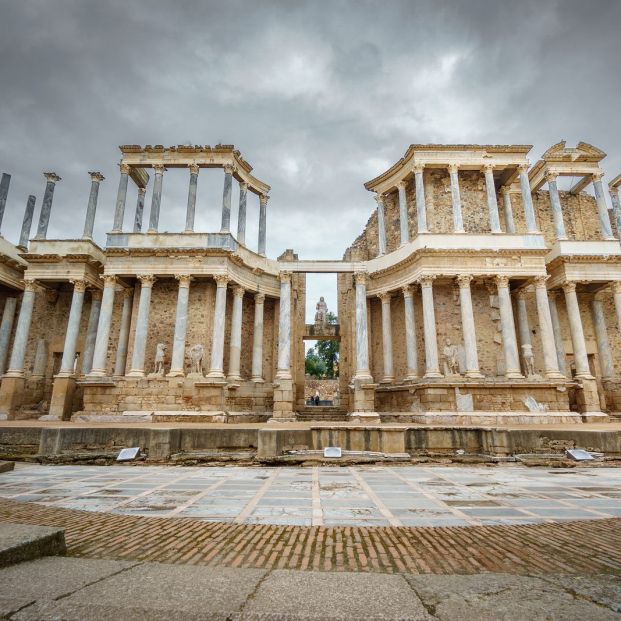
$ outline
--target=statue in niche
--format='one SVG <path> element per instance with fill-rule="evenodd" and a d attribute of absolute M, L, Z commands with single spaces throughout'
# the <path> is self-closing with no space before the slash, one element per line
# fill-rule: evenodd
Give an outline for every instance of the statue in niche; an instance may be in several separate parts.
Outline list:
<path fill-rule="evenodd" d="M 522 350 L 522 355 L 524 363 L 527 378 L 535 375 L 534 358 L 532 344 L 526 343 L 521 346 Z"/>
<path fill-rule="evenodd" d="M 323 327 L 327 325 L 327 318 L 328 308 L 323 296 L 321 296 L 319 301 L 316 305 L 315 325 Z"/>
<path fill-rule="evenodd" d="M 155 375 L 162 376 L 164 375 L 164 367 L 165 359 L 167 348 L 165 344 L 161 343 L 157 343 L 156 347 L 155 360 L 155 372 L 154 370 Z"/>
<path fill-rule="evenodd" d="M 450 338 L 445 338 L 445 344 L 443 349 L 444 361 L 444 373 L 446 376 L 459 375 L 459 351 L 458 347 L 452 344 Z"/>
<path fill-rule="evenodd" d="M 203 375 L 203 368 L 204 348 L 202 344 L 195 344 L 190 347 L 189 352 L 191 363 L 191 373 L 194 374 Z"/>

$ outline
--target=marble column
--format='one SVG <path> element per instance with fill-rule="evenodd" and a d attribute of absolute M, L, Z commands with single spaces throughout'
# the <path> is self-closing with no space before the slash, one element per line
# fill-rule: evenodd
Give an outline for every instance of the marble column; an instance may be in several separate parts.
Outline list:
<path fill-rule="evenodd" d="M 615 308 L 617 323 L 617 328 L 621 334 L 621 281 L 614 281 L 610 284 L 612 285 L 612 289 Z"/>
<path fill-rule="evenodd" d="M 62 179 L 53 172 L 47 172 L 43 173 L 47 181 L 40 213 L 37 231 L 35 239 L 46 239 L 50 216 L 55 186 L 56 183 Z"/>
<path fill-rule="evenodd" d="M 88 239 L 92 239 L 96 212 L 99 188 L 100 182 L 106 178 L 99 172 L 91 171 L 89 174 L 91 178 L 91 186 L 88 203 L 83 234 L 83 238 Z"/>
<path fill-rule="evenodd" d="M 69 377 L 74 375 L 76 349 L 81 319 L 84 296 L 87 285 L 86 281 L 82 280 L 69 281 L 73 284 L 73 294 L 72 299 L 65 336 L 61 365 L 60 370 L 58 375 L 62 377 Z"/>
<path fill-rule="evenodd" d="M 229 354 L 229 364 L 227 382 L 239 382 L 242 380 L 240 372 L 242 318 L 244 289 L 240 286 L 233 286 L 233 305 L 231 321 L 231 332 Z"/>
<path fill-rule="evenodd" d="M 102 293 L 99 289 L 91 290 L 91 303 L 88 322 L 81 363 L 81 373 L 85 375 L 91 373 L 97 333 L 101 304 Z"/>
<path fill-rule="evenodd" d="M 417 359 L 416 336 L 414 307 L 412 287 L 410 285 L 403 287 L 405 323 L 405 340 L 407 367 L 405 381 L 414 380 L 418 378 L 418 364 Z"/>
<path fill-rule="evenodd" d="M 503 274 L 496 277 L 499 306 L 502 338 L 505 363 L 505 377 L 510 378 L 522 378 L 519 359 L 515 327 L 509 287 L 509 278 Z"/>
<path fill-rule="evenodd" d="M 154 182 L 150 212 L 150 216 L 148 233 L 157 233 L 158 230 L 161 202 L 163 179 L 163 175 L 166 169 L 163 165 L 153 165 L 154 173 Z"/>
<path fill-rule="evenodd" d="M 222 207 L 221 227 L 220 232 L 222 233 L 226 233 L 230 232 L 231 200 L 232 190 L 232 185 L 233 167 L 225 164 L 224 169 L 225 174 L 224 179 Z"/>
<path fill-rule="evenodd" d="M 130 328 L 132 311 L 133 295 L 134 291 L 133 288 L 125 288 L 123 291 L 123 303 L 121 315 L 118 343 L 115 360 L 114 377 L 121 377 L 125 375 Z"/>
<path fill-rule="evenodd" d="M 489 216 L 490 228 L 492 233 L 501 233 L 499 214 L 496 196 L 495 184 L 493 174 L 493 166 L 489 165 L 484 167 L 484 173 L 486 185 L 488 212 L 489 210 Z"/>
<path fill-rule="evenodd" d="M 506 186 L 502 186 L 503 205 L 504 209 L 505 219 L 506 232 L 509 234 L 515 234 L 516 232 L 511 199 L 510 188 Z"/>
<path fill-rule="evenodd" d="M 378 234 L 378 256 L 383 256 L 386 252 L 386 240 L 385 217 L 385 211 L 383 195 L 379 194 L 375 194 L 375 199 L 377 203 Z"/>
<path fill-rule="evenodd" d="M 31 379 L 41 379 L 45 377 L 49 353 L 48 343 L 45 338 L 38 338 L 37 343 Z"/>
<path fill-rule="evenodd" d="M 603 239 L 608 240 L 616 239 L 615 238 L 612 233 L 612 229 L 603 187 L 602 183 L 603 171 L 594 175 L 593 176 L 593 186 L 596 200 L 601 231 Z"/>
<path fill-rule="evenodd" d="M 471 287 L 472 276 L 464 274 L 457 277 L 459 287 L 460 305 L 463 337 L 464 341 L 465 359 L 466 367 L 465 376 L 473 378 L 482 378 L 483 374 L 480 372 L 477 347 L 476 330 L 472 304 Z"/>
<path fill-rule="evenodd" d="M 392 337 L 391 302 L 391 295 L 388 291 L 378 294 L 382 307 L 382 339 L 383 361 L 383 376 L 380 383 L 392 383 L 394 379 Z"/>
<path fill-rule="evenodd" d="M 187 274 L 178 274 L 174 276 L 178 281 L 178 294 L 176 310 L 175 326 L 170 370 L 167 375 L 170 377 L 182 377 L 185 375 L 184 364 L 186 345 L 187 322 L 188 318 L 189 298 L 191 276 Z"/>
<path fill-rule="evenodd" d="M 17 305 L 17 298 L 11 297 L 6 299 L 1 322 L 0 325 L 0 376 L 5 372 L 10 340 L 13 326 L 15 313 Z"/>
<path fill-rule="evenodd" d="M 356 370 L 353 379 L 369 383 L 373 381 L 370 371 L 369 362 L 368 329 L 367 304 L 366 288 L 367 280 L 367 274 L 363 272 L 358 272 L 354 274 L 355 288 L 356 312 Z"/>
<path fill-rule="evenodd" d="M 577 378 L 592 379 L 592 377 L 589 366 L 585 340 L 578 301 L 576 293 L 576 282 L 566 282 L 563 286 L 572 342 L 576 374 Z"/>
<path fill-rule="evenodd" d="M 260 198 L 259 226 L 258 239 L 258 254 L 262 256 L 266 256 L 266 209 L 269 196 L 261 193 Z"/>
<path fill-rule="evenodd" d="M 539 324 L 540 335 L 541 339 L 544 363 L 544 372 L 546 377 L 550 379 L 561 379 L 565 375 L 560 371 L 559 362 L 558 348 L 556 344 L 554 324 L 552 319 L 551 306 L 546 285 L 547 275 L 535 277 L 535 291 Z"/>
<path fill-rule="evenodd" d="M 150 308 L 152 291 L 156 278 L 150 274 L 141 274 L 136 276 L 141 283 L 134 338 L 131 367 L 127 377 L 144 377 L 145 373 L 145 358 L 146 346 L 148 335 Z"/>
<path fill-rule="evenodd" d="M 526 289 L 519 289 L 515 295 L 516 301 L 517 319 L 519 339 L 520 346 L 525 345 L 530 345 L 532 348 L 532 342 L 526 303 L 526 297 L 527 293 Z"/>
<path fill-rule="evenodd" d="M 279 276 L 280 282 L 279 326 L 278 345 L 278 357 L 276 379 L 291 379 L 290 361 L 291 357 L 291 278 L 292 276 L 290 272 L 280 272 Z"/>
<path fill-rule="evenodd" d="M 398 191 L 399 209 L 400 231 L 400 245 L 402 246 L 409 242 L 409 223 L 407 202 L 406 189 L 406 181 L 402 180 L 397 185 Z"/>
<path fill-rule="evenodd" d="M 428 233 L 426 205 L 425 200 L 424 175 L 424 165 L 418 165 L 414 167 L 415 179 L 416 209 L 417 207 L 417 234 Z"/>
<path fill-rule="evenodd" d="M 609 191 L 611 199 L 613 209 L 612 209 L 615 219 L 618 234 L 621 235 L 621 200 L 619 192 L 621 192 L 621 186 L 613 187 L 609 187 Z"/>
<path fill-rule="evenodd" d="M 524 210 L 527 233 L 538 233 L 539 231 L 537 227 L 530 185 L 528 174 L 529 164 L 523 164 L 518 166 L 521 191 L 523 208 Z"/>
<path fill-rule="evenodd" d="M 212 329 L 212 343 L 210 367 L 207 378 L 219 381 L 224 381 L 223 363 L 224 349 L 225 325 L 227 293 L 227 287 L 228 279 L 226 275 L 215 275 L 214 278 L 217 286 L 216 293 Z"/>
<path fill-rule="evenodd" d="M 139 233 L 142 231 L 143 217 L 146 188 L 140 187 L 139 186 L 138 190 L 136 206 L 134 219 L 133 232 L 135 233 Z"/>
<path fill-rule="evenodd" d="M 448 167 L 450 178 L 452 204 L 453 226 L 453 231 L 456 233 L 465 233 L 463 221 L 461 200 L 459 184 L 458 166 L 455 164 L 450 164 Z"/>
<path fill-rule="evenodd" d="M 258 383 L 263 382 L 263 329 L 264 307 L 265 295 L 261 293 L 255 293 L 254 300 L 255 305 L 254 310 L 253 342 L 252 357 L 252 381 Z"/>
<path fill-rule="evenodd" d="M 110 329 L 112 318 L 116 281 L 116 276 L 108 274 L 102 277 L 104 281 L 104 287 L 99 315 L 98 325 L 92 364 L 89 376 L 99 377 L 103 377 L 107 375 L 107 360 Z"/>
<path fill-rule="evenodd" d="M 10 183 L 11 175 L 3 172 L 0 182 L 0 228 L 1 226 L 5 210 L 6 203 L 8 195 L 9 187 Z"/>
<path fill-rule="evenodd" d="M 426 368 L 425 378 L 429 378 L 442 377 L 439 367 L 439 362 L 437 342 L 437 334 L 434 305 L 433 290 L 433 281 L 436 276 L 425 276 L 420 279 L 421 292 L 423 311 L 423 321 L 425 348 Z"/>
<path fill-rule="evenodd" d="M 597 344 L 601 374 L 603 380 L 609 380 L 613 378 L 614 374 L 614 370 L 612 358 L 607 331 L 605 317 L 602 300 L 597 297 L 593 297 L 590 303 Z"/>
<path fill-rule="evenodd" d="M 560 198 L 556 180 L 559 174 L 547 171 L 545 177 L 548 184 L 550 203 L 552 211 L 555 230 L 555 235 L 558 240 L 566 240 L 567 238 Z"/>
<path fill-rule="evenodd" d="M 116 202 L 112 233 L 118 233 L 122 232 L 126 200 L 128 181 L 130 166 L 121 162 L 120 167 L 120 176 Z"/>
<path fill-rule="evenodd" d="M 548 293 L 549 303 L 549 309 L 554 337 L 554 341 L 559 371 L 564 377 L 569 377 L 566 360 L 566 356 L 558 310 L 557 301 L 558 291 L 553 290 Z"/>
<path fill-rule="evenodd" d="M 24 214 L 18 247 L 21 249 L 26 250 L 28 246 L 28 242 L 30 238 L 33 216 L 35 207 L 36 197 L 31 194 L 28 198 L 26 208 Z"/>
<path fill-rule="evenodd" d="M 25 280 L 24 292 L 22 298 L 20 310 L 14 337 L 13 346 L 6 375 L 7 377 L 24 378 L 24 363 L 26 350 L 31 323 L 35 297 L 35 284 L 33 280 Z"/>
<path fill-rule="evenodd" d="M 196 163 L 189 166 L 190 172 L 190 178 L 187 203 L 185 231 L 186 233 L 194 231 L 195 214 L 195 210 L 197 190 L 197 183 L 199 171 L 199 167 Z"/>
<path fill-rule="evenodd" d="M 237 233 L 237 241 L 245 246 L 246 219 L 247 197 L 247 192 L 248 184 L 245 182 L 239 182 L 239 205 L 238 210 Z"/>

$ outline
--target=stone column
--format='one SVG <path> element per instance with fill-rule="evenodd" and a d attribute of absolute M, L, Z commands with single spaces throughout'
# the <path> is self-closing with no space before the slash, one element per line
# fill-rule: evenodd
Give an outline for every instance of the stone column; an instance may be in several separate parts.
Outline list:
<path fill-rule="evenodd" d="M 612 288 L 615 307 L 617 322 L 617 328 L 621 333 L 621 281 L 612 281 Z"/>
<path fill-rule="evenodd" d="M 484 173 L 486 185 L 487 198 L 487 202 L 489 214 L 490 227 L 492 233 L 501 233 L 499 214 L 496 196 L 496 192 L 493 174 L 493 165 L 486 165 L 484 168 Z"/>
<path fill-rule="evenodd" d="M 398 191 L 399 205 L 400 233 L 400 244 L 401 246 L 409 242 L 409 224 L 406 191 L 406 183 L 404 179 L 397 184 Z"/>
<path fill-rule="evenodd" d="M 210 368 L 207 377 L 213 380 L 224 381 L 223 362 L 224 348 L 225 326 L 227 287 L 228 279 L 226 275 L 215 275 L 214 278 L 217 285 L 213 320 L 211 357 Z"/>
<path fill-rule="evenodd" d="M 369 383 L 373 381 L 370 371 L 369 362 L 368 335 L 367 303 L 366 294 L 367 274 L 363 272 L 358 272 L 354 274 L 356 293 L 355 297 L 356 301 L 356 371 L 353 380 L 359 380 Z"/>
<path fill-rule="evenodd" d="M 9 346 L 14 320 L 17 303 L 17 298 L 11 297 L 6 299 L 1 322 L 0 325 L 0 375 L 4 374 L 6 367 L 6 363 L 8 355 Z"/>
<path fill-rule="evenodd" d="M 197 183 L 199 171 L 199 167 L 196 163 L 189 166 L 190 172 L 190 178 L 187 202 L 185 232 L 194 232 L 195 211 L 197 188 Z"/>
<path fill-rule="evenodd" d="M 439 362 L 437 342 L 437 334 L 434 305 L 433 290 L 432 286 L 435 276 L 425 276 L 420 279 L 423 313 L 423 321 L 425 348 L 426 368 L 425 378 L 431 378 L 442 377 L 439 367 Z"/>
<path fill-rule="evenodd" d="M 97 206 L 99 187 L 100 182 L 106 178 L 99 172 L 90 171 L 89 174 L 91 178 L 91 186 L 88 203 L 83 234 L 83 238 L 88 239 L 92 239 L 94 226 L 95 217 Z"/>
<path fill-rule="evenodd" d="M 549 298 L 549 307 L 557 359 L 559 371 L 563 376 L 568 377 L 568 371 L 566 363 L 566 357 L 557 305 L 557 299 L 558 291 L 549 291 L 548 300 Z"/>
<path fill-rule="evenodd" d="M 548 184 L 550 203 L 552 209 L 556 238 L 559 240 L 566 240 L 567 238 L 560 199 L 556 180 L 558 176 L 558 173 L 546 172 L 545 178 Z"/>
<path fill-rule="evenodd" d="M 450 164 L 448 167 L 450 178 L 452 202 L 453 226 L 454 233 L 465 233 L 464 228 L 460 193 L 458 171 L 458 166 L 455 164 Z"/>
<path fill-rule="evenodd" d="M 254 324 L 253 339 L 252 362 L 252 382 L 263 383 L 263 327 L 264 307 L 265 295 L 261 293 L 256 293 L 254 297 L 255 308 L 254 309 Z"/>
<path fill-rule="evenodd" d="M 163 174 L 166 169 L 163 165 L 154 165 L 153 167 L 155 176 L 153 189 L 148 233 L 157 233 L 158 230 L 163 180 Z"/>
<path fill-rule="evenodd" d="M 131 288 L 125 288 L 123 291 L 123 304 L 121 317 L 118 344 L 115 361 L 114 374 L 115 377 L 122 377 L 125 373 L 127 358 L 128 343 L 129 339 L 132 309 L 133 296 L 134 290 Z"/>
<path fill-rule="evenodd" d="M 133 231 L 135 233 L 140 233 L 142 230 L 143 217 L 146 188 L 139 187 L 138 190 L 136 207 L 134 220 Z"/>
<path fill-rule="evenodd" d="M 31 194 L 28 198 L 26 208 L 24 214 L 18 247 L 21 249 L 26 250 L 28 246 L 28 242 L 30 237 L 33 217 L 34 213 L 36 197 Z"/>
<path fill-rule="evenodd" d="M 505 361 L 505 377 L 510 378 L 522 378 L 519 359 L 513 313 L 509 288 L 509 278 L 504 275 L 498 275 L 496 279 L 498 293 L 501 328 Z"/>
<path fill-rule="evenodd" d="M 144 377 L 145 373 L 145 355 L 149 324 L 150 306 L 153 286 L 156 279 L 153 275 L 149 274 L 136 275 L 141 284 L 134 338 L 131 366 L 128 377 Z"/>
<path fill-rule="evenodd" d="M 91 373 L 97 333 L 101 305 L 102 295 L 101 290 L 97 289 L 91 291 L 91 303 L 86 335 L 84 343 L 84 349 L 81 362 L 81 373 L 85 375 Z"/>
<path fill-rule="evenodd" d="M 178 274 L 174 276 L 178 281 L 178 295 L 176 311 L 175 327 L 171 360 L 171 365 L 168 377 L 182 377 L 185 375 L 184 370 L 184 363 L 186 344 L 187 321 L 188 317 L 190 284 L 192 277 L 187 274 Z"/>
<path fill-rule="evenodd" d="M 423 175 L 424 171 L 424 165 L 418 165 L 414 167 L 415 179 L 416 200 L 417 214 L 417 234 L 428 233 L 426 213 L 424 179 Z"/>
<path fill-rule="evenodd" d="M 465 376 L 473 378 L 482 378 L 484 374 L 480 373 L 477 347 L 475 321 L 473 311 L 471 293 L 471 287 L 472 275 L 463 275 L 457 276 L 457 281 L 459 286 L 460 304 L 466 367 Z"/>
<path fill-rule="evenodd" d="M 6 376 L 17 378 L 24 378 L 24 363 L 25 355 L 31 323 L 35 297 L 35 284 L 33 280 L 25 280 L 24 292 L 22 297 L 21 306 L 18 318 L 9 365 Z"/>
<path fill-rule="evenodd" d="M 539 233 L 536 222 L 535 214 L 532 199 L 530 184 L 528 176 L 528 164 L 522 164 L 518 166 L 521 190 L 523 208 L 524 210 L 527 233 Z"/>
<path fill-rule="evenodd" d="M 56 183 L 62 179 L 53 172 L 47 172 L 43 173 L 47 181 L 40 213 L 37 232 L 35 239 L 46 239 L 50 216 L 55 186 Z"/>
<path fill-rule="evenodd" d="M 613 208 L 613 212 L 615 219 L 617 228 L 617 232 L 621 235 L 621 201 L 619 192 L 621 192 L 621 186 L 613 187 L 609 187 L 609 191 Z"/>
<path fill-rule="evenodd" d="M 290 361 L 291 355 L 291 272 L 280 272 L 279 276 L 280 282 L 279 326 L 278 345 L 278 358 L 276 379 L 291 379 Z"/>
<path fill-rule="evenodd" d="M 86 281 L 82 280 L 76 280 L 71 282 L 74 286 L 72 299 L 65 336 L 61 365 L 60 370 L 58 375 L 62 377 L 74 376 L 75 357 L 83 304 L 84 296 L 87 285 Z"/>
<path fill-rule="evenodd" d="M 45 338 L 38 338 L 37 343 L 33 367 L 33 371 L 31 377 L 33 379 L 39 380 L 44 378 L 46 372 L 49 352 L 48 351 L 48 344 Z"/>
<path fill-rule="evenodd" d="M 102 377 L 107 375 L 107 359 L 110 328 L 112 319 L 113 307 L 116 283 L 116 276 L 108 274 L 102 277 L 104 281 L 104 287 L 99 315 L 98 325 L 92 364 L 89 376 L 98 377 Z"/>
<path fill-rule="evenodd" d="M 405 322 L 405 339 L 407 366 L 405 381 L 414 380 L 418 378 L 418 370 L 416 340 L 415 319 L 412 288 L 410 285 L 403 287 Z"/>
<path fill-rule="evenodd" d="M 611 352 L 607 333 L 605 317 L 602 300 L 594 296 L 590 304 L 597 343 L 602 380 L 609 380 L 613 378 L 614 374 L 614 370 Z"/>
<path fill-rule="evenodd" d="M 546 285 L 547 275 L 543 275 L 535 278 L 535 290 L 540 333 L 542 345 L 544 364 L 544 372 L 546 377 L 552 379 L 560 379 L 564 377 L 559 368 L 559 361 L 558 348 L 556 344 L 554 324 L 552 317 L 551 308 Z M 563 362 L 564 360 L 564 350 L 563 352 Z"/>
<path fill-rule="evenodd" d="M 221 226 L 220 233 L 228 233 L 230 229 L 231 201 L 233 167 L 229 165 L 224 165 L 224 171 L 225 175 L 224 180 L 222 208 Z"/>
<path fill-rule="evenodd" d="M 382 305 L 382 335 L 383 357 L 383 374 L 382 383 L 392 383 L 394 379 L 392 341 L 391 302 L 391 295 L 388 291 L 378 295 Z"/>
<path fill-rule="evenodd" d="M 242 380 L 240 373 L 241 341 L 242 321 L 243 301 L 244 289 L 240 286 L 233 286 L 233 307 L 231 323 L 231 331 L 229 357 L 228 382 L 238 382 Z"/>
<path fill-rule="evenodd" d="M 576 282 L 566 282 L 563 286 L 569 322 L 575 362 L 576 378 L 593 379 L 589 367 L 585 341 L 576 290 Z"/>
<path fill-rule="evenodd" d="M 11 175 L 3 172 L 0 182 L 0 226 L 1 226 L 4 214 L 8 193 L 10 183 Z"/>
<path fill-rule="evenodd" d="M 238 211 L 237 234 L 237 241 L 245 246 L 246 219 L 247 193 L 248 184 L 245 182 L 239 182 L 239 206 Z"/>
<path fill-rule="evenodd" d="M 506 232 L 509 234 L 515 234 L 516 232 L 511 199 L 510 190 L 508 186 L 503 186 L 502 189 L 503 203 L 505 216 L 505 220 Z"/>
<path fill-rule="evenodd" d="M 377 194 L 374 196 L 377 203 L 378 233 L 378 256 L 383 256 L 386 252 L 386 241 L 385 218 L 385 212 L 383 195 Z"/>
<path fill-rule="evenodd" d="M 530 345 L 532 348 L 532 342 L 526 304 L 526 296 L 527 292 L 526 289 L 519 289 L 515 295 L 516 299 L 517 317 L 519 340 L 520 346 L 525 345 Z"/>
<path fill-rule="evenodd" d="M 258 239 L 258 253 L 262 256 L 266 256 L 266 209 L 269 196 L 261 193 L 260 198 L 259 226 Z"/>
<path fill-rule="evenodd" d="M 600 226 L 603 239 L 609 240 L 616 239 L 613 235 L 604 192 L 602 184 L 603 171 L 593 175 L 593 184 L 600 223 Z"/>
<path fill-rule="evenodd" d="M 121 162 L 120 167 L 120 174 L 121 172 L 119 183 L 112 232 L 114 233 L 118 233 L 122 232 L 123 225 L 127 191 L 129 171 L 130 171 L 130 166 Z"/>

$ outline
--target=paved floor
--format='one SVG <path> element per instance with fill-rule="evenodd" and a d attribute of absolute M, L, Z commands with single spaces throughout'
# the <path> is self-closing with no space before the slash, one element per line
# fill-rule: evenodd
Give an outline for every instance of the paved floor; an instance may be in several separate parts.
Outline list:
<path fill-rule="evenodd" d="M 21 465 L 12 472 L 0 474 L 0 497 L 66 508 L 137 516 L 188 517 L 217 522 L 311 526 L 447 526 L 536 523 L 555 521 L 621 517 L 621 468 L 536 469 L 510 465 L 494 467 L 465 467 L 379 466 L 375 467 L 279 468 L 226 467 L 192 468 L 116 466 L 51 466 Z"/>

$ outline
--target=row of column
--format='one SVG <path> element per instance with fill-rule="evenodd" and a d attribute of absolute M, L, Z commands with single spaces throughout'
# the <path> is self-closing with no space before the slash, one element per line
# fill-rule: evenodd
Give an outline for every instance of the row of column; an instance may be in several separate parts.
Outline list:
<path fill-rule="evenodd" d="M 424 165 L 416 165 L 414 169 L 417 216 L 417 234 L 429 233 L 427 222 L 427 209 L 425 199 L 424 172 Z M 465 233 L 459 184 L 458 165 L 452 164 L 448 166 L 451 187 L 453 226 L 453 233 Z M 525 214 L 527 233 L 538 233 L 528 176 L 528 164 L 518 166 L 523 206 Z M 490 227 L 492 233 L 502 233 L 493 174 L 493 165 L 483 167 L 485 178 Z M 403 180 L 397 184 L 399 200 L 400 242 L 403 246 L 410 241 L 408 211 L 406 195 L 407 180 Z M 376 197 L 378 214 L 378 238 L 379 254 L 383 255 L 386 251 L 386 233 L 383 195 L 377 193 Z M 504 203 L 506 226 L 507 233 L 515 234 L 515 227 L 510 195 L 508 187 L 503 186 L 502 190 Z"/>

